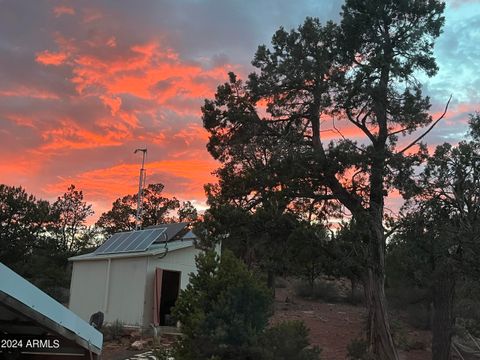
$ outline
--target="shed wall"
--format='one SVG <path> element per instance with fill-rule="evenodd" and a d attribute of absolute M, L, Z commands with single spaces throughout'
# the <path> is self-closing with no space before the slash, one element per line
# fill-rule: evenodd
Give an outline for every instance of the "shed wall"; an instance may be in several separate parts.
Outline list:
<path fill-rule="evenodd" d="M 111 262 L 109 288 L 107 306 L 105 313 L 105 321 L 111 323 L 118 320 L 128 325 L 141 325 L 142 321 L 144 301 L 144 294 L 147 265 L 147 257 L 137 257 L 135 258 L 112 259 Z"/>
<path fill-rule="evenodd" d="M 88 322 L 92 314 L 98 311 L 104 312 L 105 285 L 107 277 L 108 260 L 101 260 L 97 261 L 73 262 L 72 276 L 70 288 L 70 295 L 69 308 L 81 318 Z"/>

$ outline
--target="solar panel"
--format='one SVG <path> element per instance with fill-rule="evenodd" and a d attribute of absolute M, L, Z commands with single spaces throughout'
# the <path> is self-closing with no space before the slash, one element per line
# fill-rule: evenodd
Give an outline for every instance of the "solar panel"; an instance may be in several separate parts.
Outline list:
<path fill-rule="evenodd" d="M 166 231 L 166 228 L 161 228 L 157 229 L 151 229 L 155 232 L 151 235 L 146 237 L 141 241 L 139 242 L 135 248 L 135 251 L 142 251 L 138 249 L 140 249 L 146 246 L 148 248 L 152 243 L 156 241 L 161 237 L 163 237 L 163 235 Z"/>
<path fill-rule="evenodd" d="M 150 229 L 118 233 L 114 234 L 108 239 L 98 248 L 93 253 L 98 254 L 136 252 L 146 251 L 150 246 L 154 242 L 162 236 L 167 229 L 165 228 L 157 228 L 153 229 Z"/>
<path fill-rule="evenodd" d="M 127 251 L 127 249 L 131 244 L 135 243 L 137 239 L 143 236 L 144 236 L 143 231 L 134 231 L 126 238 L 120 243 L 118 245 L 114 250 L 116 252 L 122 252 Z"/>

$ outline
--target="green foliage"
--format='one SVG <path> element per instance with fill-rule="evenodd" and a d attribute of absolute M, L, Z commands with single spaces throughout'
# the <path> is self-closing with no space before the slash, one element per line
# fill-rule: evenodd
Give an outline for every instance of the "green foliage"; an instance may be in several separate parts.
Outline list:
<path fill-rule="evenodd" d="M 160 346 L 154 349 L 153 350 L 152 352 L 155 357 L 159 360 L 169 360 L 173 359 L 174 351 L 172 348 L 168 348 L 160 345 Z"/>
<path fill-rule="evenodd" d="M 480 286 L 476 278 L 466 278 L 459 282 L 457 289 L 457 300 L 455 304 L 455 314 L 457 318 L 457 323 L 477 338 L 480 337 Z"/>
<path fill-rule="evenodd" d="M 223 359 L 238 359 L 255 358 L 254 354 L 258 352 L 255 346 L 258 336 L 266 327 L 271 310 L 271 295 L 264 285 L 249 272 L 244 265 L 229 252 L 223 254 L 221 260 L 212 251 L 198 256 L 197 261 L 198 274 L 191 274 L 190 283 L 180 296 L 173 311 L 174 316 L 179 320 L 182 325 L 181 329 L 184 336 L 176 348 L 175 358 L 179 360 L 195 360 L 210 359 L 215 356 Z"/>
<path fill-rule="evenodd" d="M 202 109 L 204 126 L 210 135 L 207 150 L 222 166 L 216 171 L 219 185 L 210 187 L 209 203 L 218 209 L 224 205 L 240 208 L 245 214 L 255 214 L 260 209 L 276 210 L 265 212 L 274 219 L 295 209 L 297 217 L 312 223 L 339 212 L 339 205 L 343 205 L 366 230 L 365 260 L 375 276 L 369 278 L 371 290 L 370 314 L 387 314 L 382 288 L 384 279 L 384 252 L 386 244 L 384 225 L 385 195 L 397 187 L 404 195 L 413 191 L 415 167 L 424 160 L 426 153 L 424 145 L 415 154 L 406 151 L 419 141 L 414 140 L 404 148 L 399 146 L 399 139 L 432 123 L 429 98 L 423 95 L 418 77 L 423 75 L 432 76 L 438 71 L 433 51 L 434 42 L 440 34 L 444 21 L 443 12 L 445 5 L 442 1 L 346 0 L 342 8 L 340 26 L 330 22 L 322 25 L 318 19 L 308 18 L 297 29 L 287 30 L 280 28 L 272 37 L 271 46 L 260 45 L 251 63 L 258 69 L 244 82 L 231 72 L 228 82 L 218 87 L 215 98 L 206 100 Z M 379 358 L 397 358 L 388 333 L 388 319 L 380 315 L 368 322 L 374 352 Z M 349 124 L 359 129 L 360 135 L 348 138 L 336 127 L 336 122 Z M 221 224 L 229 235 L 236 226 L 235 218 Z M 331 131 L 340 132 L 335 140 L 326 140 L 322 133 Z M 274 252 L 278 244 L 271 241 L 268 248 Z M 277 248 L 285 248 L 282 238 Z M 212 227 L 210 234 L 214 234 L 218 227 Z M 373 340 L 383 342 L 377 345 Z"/>
<path fill-rule="evenodd" d="M 62 251 L 68 254 L 74 254 L 79 252 L 90 246 L 95 245 L 91 242 L 94 236 L 82 236 L 87 232 L 86 219 L 93 214 L 92 205 L 88 204 L 84 201 L 83 192 L 76 189 L 74 185 L 70 185 L 65 193 L 52 204 L 52 210 L 55 220 L 50 229 L 56 238 L 56 245 L 59 251 Z"/>
<path fill-rule="evenodd" d="M 106 340 L 113 340 L 117 341 L 121 339 L 121 338 L 125 333 L 125 328 L 123 322 L 117 319 L 113 323 L 106 325 L 103 326 L 101 330 Z"/>
<path fill-rule="evenodd" d="M 211 248 L 218 240 L 222 240 L 222 247 L 231 250 L 234 254 L 245 262 L 249 268 L 258 268 L 271 275 L 286 275 L 291 269 L 291 252 L 294 246 L 290 237 L 293 231 L 301 224 L 295 213 L 283 212 L 284 208 L 275 199 L 271 199 L 252 213 L 240 207 L 227 204 L 219 204 L 214 196 L 210 193 L 210 209 L 205 213 L 203 222 L 197 225 L 196 232 L 200 236 L 202 248 Z M 212 188 L 208 187 L 212 191 L 217 191 Z"/>
<path fill-rule="evenodd" d="M 400 320 L 396 319 L 392 319 L 391 323 L 392 335 L 395 343 L 399 349 L 409 351 L 407 350 L 411 350 L 415 343 L 413 339 L 409 337 L 407 329 L 405 324 Z"/>
<path fill-rule="evenodd" d="M 34 258 L 36 249 L 40 243 L 44 243 L 43 235 L 45 234 L 47 227 L 53 219 L 49 202 L 36 199 L 33 195 L 29 195 L 22 187 L 12 187 L 2 184 L 0 187 L 0 261 L 22 275 L 29 277 L 34 274 L 29 271 L 30 263 Z"/>
<path fill-rule="evenodd" d="M 321 351 L 318 347 L 310 347 L 308 339 L 308 330 L 302 321 L 287 321 L 274 325 L 269 328 L 260 336 L 259 343 L 260 348 L 263 349 L 261 359 L 264 360 L 319 360 Z"/>
<path fill-rule="evenodd" d="M 408 281 L 412 285 L 428 289 L 433 308 L 432 328 L 433 332 L 432 353 L 435 358 L 444 358 L 448 356 L 455 317 L 454 309 L 456 284 L 461 278 L 476 278 L 479 273 L 478 260 L 480 253 L 480 242 L 478 236 L 480 229 L 480 177 L 478 171 L 478 162 L 480 158 L 480 144 L 475 136 L 476 128 L 472 127 L 473 140 L 460 142 L 456 147 L 447 143 L 437 146 L 433 155 L 428 157 L 426 165 L 416 180 L 416 192 L 404 208 L 404 215 L 399 224 L 399 231 L 389 244 L 388 257 L 391 261 L 390 268 L 391 277 L 399 279 L 404 283 Z M 476 121 L 472 116 L 471 123 L 475 127 Z M 418 312 L 423 308 L 416 306 Z"/>
<path fill-rule="evenodd" d="M 347 359 L 352 360 L 374 360 L 372 356 L 368 354 L 368 346 L 367 342 L 363 339 L 353 339 L 347 346 Z"/>
<path fill-rule="evenodd" d="M 325 273 L 326 265 L 329 259 L 327 255 L 326 248 L 329 240 L 326 228 L 318 225 L 310 225 L 306 223 L 302 223 L 291 233 L 288 239 L 288 261 L 290 261 L 290 272 L 309 283 L 310 287 L 313 288 L 315 280 L 323 273 Z"/>
<path fill-rule="evenodd" d="M 297 295 L 303 298 L 307 298 L 317 300 L 321 300 L 332 303 L 338 302 L 341 300 L 341 296 L 335 284 L 331 282 L 323 281 L 317 281 L 313 283 L 313 287 L 310 283 L 298 282 L 295 286 L 295 291 Z"/>
<path fill-rule="evenodd" d="M 365 228 L 365 224 L 361 224 L 353 218 L 349 223 L 342 223 L 340 229 L 331 243 L 330 250 L 330 268 L 328 272 L 332 275 L 339 277 L 347 277 L 353 284 L 362 282 L 364 279 L 368 256 L 368 240 L 369 238 L 368 229 Z"/>
<path fill-rule="evenodd" d="M 288 282 L 285 278 L 277 277 L 275 280 L 275 288 L 287 288 L 288 286 Z"/>
<path fill-rule="evenodd" d="M 185 202 L 181 203 L 174 197 L 170 199 L 162 195 L 163 184 L 149 184 L 143 192 L 143 199 L 141 225 L 143 227 L 178 221 L 195 221 L 198 216 L 197 211 L 190 202 Z M 110 235 L 117 232 L 134 230 L 137 204 L 137 194 L 123 196 L 115 200 L 112 205 L 112 209 L 102 214 L 96 224 L 105 234 Z"/>
<path fill-rule="evenodd" d="M 23 188 L 0 185 L 0 261 L 64 304 L 68 300 L 65 288 L 69 287 L 70 273 L 67 259 L 88 247 L 94 243 L 95 234 L 85 226 L 86 218 L 92 214 L 91 205 L 86 204 L 83 199 L 83 193 L 71 185 L 65 194 L 60 197 L 52 205 L 47 201 L 36 199 L 33 195 L 29 195 Z"/>

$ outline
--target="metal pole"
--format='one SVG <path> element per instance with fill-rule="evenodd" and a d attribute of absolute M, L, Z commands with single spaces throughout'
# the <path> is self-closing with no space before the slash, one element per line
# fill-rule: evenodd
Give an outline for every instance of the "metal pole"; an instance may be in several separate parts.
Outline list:
<path fill-rule="evenodd" d="M 142 213 L 143 199 L 143 189 L 145 182 L 145 175 L 146 171 L 144 168 L 145 158 L 147 150 L 146 148 L 139 148 L 141 149 L 136 149 L 134 153 L 136 153 L 140 150 L 143 154 L 142 161 L 142 165 L 140 170 L 139 179 L 139 186 L 137 198 L 137 209 L 136 213 L 135 230 L 139 230 L 141 226 L 140 225 Z"/>

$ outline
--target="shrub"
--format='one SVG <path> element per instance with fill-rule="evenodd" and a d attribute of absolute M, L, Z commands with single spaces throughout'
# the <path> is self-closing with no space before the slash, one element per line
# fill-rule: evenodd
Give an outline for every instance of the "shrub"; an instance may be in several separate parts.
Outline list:
<path fill-rule="evenodd" d="M 107 325 L 102 328 L 102 332 L 105 338 L 105 340 L 119 340 L 123 335 L 125 331 L 124 330 L 124 323 L 118 320 L 116 320 L 112 323 Z"/>
<path fill-rule="evenodd" d="M 197 262 L 198 274 L 190 274 L 190 283 L 185 290 L 181 293 L 172 314 L 181 322 L 181 329 L 184 335 L 175 346 L 174 357 L 177 360 L 244 359 L 257 359 L 259 350 L 256 344 L 259 336 L 264 330 L 267 325 L 272 305 L 272 297 L 270 292 L 245 266 L 229 252 L 225 252 L 220 260 L 213 251 L 197 256 Z"/>
<path fill-rule="evenodd" d="M 408 336 L 407 331 L 405 325 L 402 321 L 398 320 L 394 319 L 396 320 L 392 320 L 390 325 L 393 339 L 397 347 L 402 350 L 409 350 L 410 348 L 411 342 Z"/>
<path fill-rule="evenodd" d="M 308 330 L 302 321 L 286 321 L 273 326 L 266 330 L 259 340 L 259 344 L 262 350 L 261 360 L 318 360 L 321 350 L 317 347 L 310 347 L 308 339 Z"/>
<path fill-rule="evenodd" d="M 288 282 L 287 280 L 283 278 L 278 277 L 276 278 L 275 279 L 275 288 L 287 288 L 288 284 Z"/>
<path fill-rule="evenodd" d="M 386 289 L 386 294 L 388 301 L 389 305 L 393 308 L 404 310 L 411 305 L 424 304 L 430 302 L 430 296 L 427 289 L 423 289 L 416 287 L 410 287 L 402 285 L 402 286 L 391 287 Z"/>
<path fill-rule="evenodd" d="M 308 298 L 317 300 L 319 299 L 323 300 L 327 302 L 338 302 L 341 298 L 337 288 L 334 283 L 323 281 L 316 281 L 312 288 L 307 282 L 298 282 L 295 287 L 295 291 L 297 296 L 304 298 Z"/>
<path fill-rule="evenodd" d="M 160 346 L 152 351 L 153 355 L 154 356 L 159 360 L 172 360 L 174 359 L 173 355 L 173 349 L 167 348 L 163 346 Z"/>
<path fill-rule="evenodd" d="M 431 314 L 428 305 L 422 304 L 418 304 L 416 305 L 412 305 L 408 306 L 406 310 L 408 317 L 408 323 L 413 327 L 417 329 L 424 330 L 429 330 L 431 327 Z"/>
<path fill-rule="evenodd" d="M 353 290 L 353 294 L 351 291 L 347 298 L 347 302 L 353 305 L 365 304 L 365 295 L 363 289 L 364 288 L 357 287 Z"/>
<path fill-rule="evenodd" d="M 358 339 L 353 339 L 347 346 L 347 359 L 352 360 L 373 360 L 371 356 L 368 352 L 368 345 L 366 341 L 366 340 L 360 338 Z"/>

